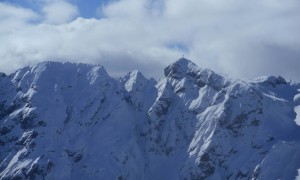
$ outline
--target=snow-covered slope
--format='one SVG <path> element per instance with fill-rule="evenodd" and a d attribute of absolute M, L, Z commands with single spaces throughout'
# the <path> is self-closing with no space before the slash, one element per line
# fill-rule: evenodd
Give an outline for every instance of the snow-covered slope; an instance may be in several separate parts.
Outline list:
<path fill-rule="evenodd" d="M 300 118 L 299 83 L 288 82 L 281 77 L 265 77 L 246 82 L 220 75 L 208 69 L 202 69 L 187 59 L 182 58 L 165 68 L 165 77 L 158 81 L 146 78 L 138 71 L 132 71 L 119 80 L 111 78 L 103 67 L 95 65 L 48 62 L 44 62 L 31 67 L 25 67 L 10 75 L 0 74 L 0 179 L 198 179 L 296 179 L 300 170 Z"/>

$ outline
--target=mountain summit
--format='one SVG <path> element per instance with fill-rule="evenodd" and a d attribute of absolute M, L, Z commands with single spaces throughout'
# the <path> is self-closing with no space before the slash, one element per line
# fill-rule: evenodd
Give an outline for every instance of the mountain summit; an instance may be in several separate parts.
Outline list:
<path fill-rule="evenodd" d="M 168 77 L 172 77 L 178 79 L 179 79 L 183 78 L 186 74 L 191 73 L 198 73 L 196 72 L 201 70 L 191 61 L 185 58 L 182 58 L 180 59 L 166 67 L 164 71 L 165 76 Z"/>
<path fill-rule="evenodd" d="M 145 78 L 140 71 L 132 71 L 118 80 L 111 78 L 103 67 L 98 65 L 46 62 L 21 69 L 10 75 L 0 74 L 0 179 L 159 179 L 300 179 L 300 110 L 300 84 L 287 81 L 281 77 L 265 77 L 250 81 L 243 81 L 222 76 L 208 69 L 202 69 L 189 60 L 182 58 L 168 66 L 164 70 L 165 77 L 158 81 Z"/>

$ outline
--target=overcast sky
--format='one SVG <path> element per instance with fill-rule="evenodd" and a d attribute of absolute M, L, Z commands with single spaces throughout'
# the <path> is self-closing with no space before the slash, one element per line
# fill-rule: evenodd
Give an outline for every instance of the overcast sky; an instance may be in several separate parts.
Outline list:
<path fill-rule="evenodd" d="M 220 73 L 242 78 L 251 78 L 264 75 L 281 75 L 289 79 L 300 80 L 300 0 L 174 0 L 0 0 L 0 71 L 10 73 L 22 67 L 47 60 L 91 63 L 103 65 L 111 75 L 119 76 L 137 68 L 147 76 L 161 77 L 163 73 L 163 68 L 183 55 L 196 63 L 199 67 L 208 68 Z"/>

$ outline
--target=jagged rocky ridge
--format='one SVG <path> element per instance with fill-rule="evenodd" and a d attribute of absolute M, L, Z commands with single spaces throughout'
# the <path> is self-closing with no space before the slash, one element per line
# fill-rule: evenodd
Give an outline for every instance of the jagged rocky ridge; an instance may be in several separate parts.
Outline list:
<path fill-rule="evenodd" d="M 117 80 L 109 76 L 103 67 L 94 65 L 50 62 L 44 62 L 31 67 L 25 67 L 10 75 L 0 74 L 0 179 L 150 179 L 299 179 L 300 163 L 300 84 L 287 81 L 281 77 L 266 77 L 247 82 L 222 76 L 208 69 L 201 69 L 189 60 L 182 58 L 165 68 L 165 77 L 158 81 L 146 78 L 138 71 L 134 71 Z"/>

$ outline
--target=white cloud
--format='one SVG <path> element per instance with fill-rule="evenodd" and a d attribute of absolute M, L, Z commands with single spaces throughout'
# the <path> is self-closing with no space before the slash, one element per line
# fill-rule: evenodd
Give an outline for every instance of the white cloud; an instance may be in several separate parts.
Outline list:
<path fill-rule="evenodd" d="M 110 3 L 108 6 L 104 7 L 104 14 L 108 17 L 113 18 L 111 17 L 126 18 L 132 18 L 132 17 L 136 18 L 142 16 L 144 12 L 143 5 L 145 1 L 146 0 L 121 0 L 123 1 L 118 1 Z"/>
<path fill-rule="evenodd" d="M 30 10 L 23 8 L 14 6 L 6 3 L 1 3 L 0 1 L 0 33 L 4 33 L 8 31 L 12 31 L 17 30 L 21 28 L 26 25 L 29 21 L 33 21 L 38 19 L 39 16 L 37 14 Z"/>
<path fill-rule="evenodd" d="M 44 14 L 45 20 L 46 23 L 55 24 L 61 24 L 69 22 L 79 15 L 79 12 L 77 7 L 65 1 L 48 1 L 50 2 L 46 2 L 46 3 L 42 10 L 43 14 Z"/>
<path fill-rule="evenodd" d="M 163 74 L 163 67 L 180 57 L 184 54 L 202 67 L 207 67 L 222 73 L 230 74 L 239 77 L 253 77 L 261 75 L 280 74 L 289 78 L 300 80 L 300 72 L 294 67 L 300 67 L 300 39 L 299 32 L 300 2 L 296 0 L 283 1 L 277 0 L 254 0 L 250 1 L 224 0 L 188 0 L 184 1 L 178 0 L 121 0 L 110 3 L 101 10 L 105 18 L 101 19 L 78 19 L 71 21 L 78 12 L 74 6 L 64 1 L 45 2 L 44 10 L 49 8 L 48 15 L 45 21 L 38 24 L 27 23 L 18 31 L 11 31 L 0 26 L 0 71 L 10 72 L 19 67 L 45 60 L 52 60 L 95 63 L 104 64 L 111 74 L 119 75 L 133 69 L 140 69 L 147 75 L 158 77 Z M 19 21 L 26 22 L 36 16 L 33 12 L 29 11 L 34 15 Z M 9 22 L 0 19 L 2 25 Z M 65 4 L 69 8 L 63 8 Z"/>
<path fill-rule="evenodd" d="M 36 18 L 36 14 L 30 10 L 23 8 L 18 7 L 5 3 L 1 3 L 0 1 L 0 17 L 2 22 L 4 19 L 8 19 L 17 20 L 15 19 L 24 20 L 29 20 L 35 18 Z"/>

